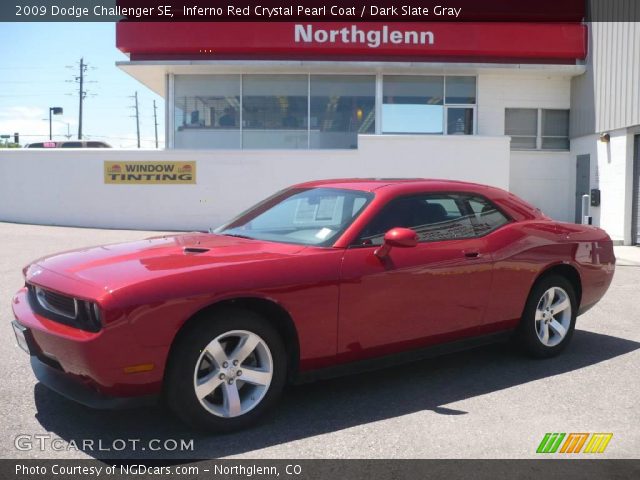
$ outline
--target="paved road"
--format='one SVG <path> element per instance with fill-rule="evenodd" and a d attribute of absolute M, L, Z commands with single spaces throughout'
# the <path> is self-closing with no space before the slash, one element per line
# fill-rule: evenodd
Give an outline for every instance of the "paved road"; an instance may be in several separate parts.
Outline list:
<path fill-rule="evenodd" d="M 194 435 L 162 408 L 119 412 L 93 411 L 63 399 L 35 382 L 25 354 L 14 345 L 10 307 L 11 294 L 22 285 L 21 266 L 38 256 L 70 248 L 146 237 L 149 232 L 118 231 L 0 224 L 0 350 L 3 360 L 0 400 L 0 458 L 154 457 L 337 458 L 516 458 L 535 456 L 535 449 L 546 432 L 614 432 L 614 436 L 603 457 L 640 457 L 640 383 L 637 378 L 640 364 L 640 265 L 632 254 L 617 270 L 612 288 L 601 303 L 579 319 L 573 343 L 561 358 L 543 361 L 530 360 L 505 346 L 499 345 L 376 372 L 289 388 L 277 412 L 256 428 L 231 435 Z M 50 435 L 59 451 L 53 451 L 47 438 L 47 448 L 40 450 L 37 438 L 33 450 L 17 451 L 13 441 L 17 434 Z M 142 446 L 158 447 L 151 439 L 193 439 L 194 452 L 140 450 Z M 119 440 L 141 440 L 136 451 L 129 447 L 118 453 Z M 76 451 L 86 439 L 94 441 L 94 451 Z M 103 451 L 95 451 L 101 439 Z"/>

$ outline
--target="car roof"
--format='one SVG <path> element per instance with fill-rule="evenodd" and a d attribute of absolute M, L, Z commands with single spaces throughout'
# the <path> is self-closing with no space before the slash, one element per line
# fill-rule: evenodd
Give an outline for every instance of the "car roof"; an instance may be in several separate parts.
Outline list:
<path fill-rule="evenodd" d="M 335 188 L 374 192 L 384 201 L 397 196 L 412 195 L 426 192 L 443 193 L 463 193 L 479 195 L 487 198 L 503 209 L 513 219 L 518 221 L 530 219 L 549 219 L 540 210 L 512 193 L 500 188 L 476 183 L 444 179 L 408 178 L 347 178 L 343 179 L 324 180 L 308 182 L 297 185 L 293 188 Z"/>
<path fill-rule="evenodd" d="M 302 183 L 294 186 L 297 188 L 321 188 L 319 187 L 349 189 L 365 191 L 374 191 L 383 188 L 396 188 L 401 190 L 408 186 L 422 188 L 426 190 L 439 191 L 466 191 L 477 192 L 495 189 L 492 187 L 476 183 L 443 179 L 411 178 L 345 178 L 343 179 L 333 179 L 313 181 Z"/>

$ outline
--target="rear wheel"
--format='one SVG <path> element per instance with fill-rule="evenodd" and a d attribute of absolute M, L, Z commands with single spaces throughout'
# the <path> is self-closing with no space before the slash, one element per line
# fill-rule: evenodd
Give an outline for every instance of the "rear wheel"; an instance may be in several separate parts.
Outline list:
<path fill-rule="evenodd" d="M 536 357 L 543 358 L 551 357 L 560 353 L 570 341 L 574 331 L 577 311 L 577 305 L 574 287 L 565 277 L 558 275 L 549 275 L 540 279 L 534 286 L 527 301 L 522 319 L 519 327 L 518 336 L 520 341 L 528 353 Z"/>
<path fill-rule="evenodd" d="M 281 339 L 273 327 L 262 316 L 250 311 L 229 308 L 219 311 L 209 319 L 204 319 L 180 336 L 172 351 L 166 378 L 166 394 L 169 405 L 178 416 L 194 427 L 217 431 L 230 431 L 246 427 L 254 422 L 276 403 L 284 385 L 286 376 L 286 353 Z"/>

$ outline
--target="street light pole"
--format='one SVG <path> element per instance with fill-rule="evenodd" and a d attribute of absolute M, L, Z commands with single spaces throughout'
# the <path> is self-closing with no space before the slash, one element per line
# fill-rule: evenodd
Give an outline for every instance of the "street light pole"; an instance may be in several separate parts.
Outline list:
<path fill-rule="evenodd" d="M 61 107 L 50 107 L 49 110 L 49 139 L 51 142 L 52 138 L 52 114 L 57 115 L 59 115 L 63 113 L 63 108 Z"/>

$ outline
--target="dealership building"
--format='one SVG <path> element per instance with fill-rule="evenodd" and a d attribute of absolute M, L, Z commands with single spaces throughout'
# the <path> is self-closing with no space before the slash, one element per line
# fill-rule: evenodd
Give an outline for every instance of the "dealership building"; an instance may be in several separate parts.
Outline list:
<path fill-rule="evenodd" d="M 137 151 L 83 152 L 90 161 L 75 165 L 96 183 L 83 186 L 99 198 L 83 204 L 88 212 L 68 213 L 64 220 L 53 223 L 160 229 L 201 229 L 217 224 L 282 187 L 304 180 L 343 177 L 419 177 L 456 179 L 490 184 L 513 191 L 557 220 L 581 222 L 581 197 L 591 195 L 590 216 L 619 243 L 639 244 L 640 192 L 640 23 L 323 23 L 317 22 L 205 23 L 153 23 L 119 22 L 116 28 L 117 47 L 130 58 L 118 63 L 119 68 L 165 98 L 165 151 Z M 102 181 L 102 161 L 155 160 L 195 162 L 195 183 L 183 185 L 112 185 Z M 71 205 L 77 192 L 63 192 L 58 200 Z M 26 219 L 40 222 L 45 216 L 35 210 Z M 41 156 L 56 157 L 60 152 L 41 152 Z"/>

